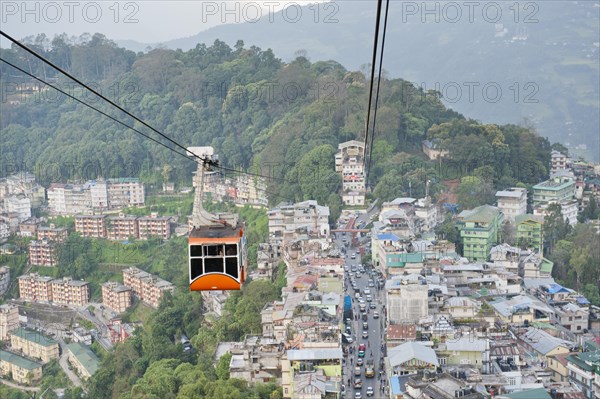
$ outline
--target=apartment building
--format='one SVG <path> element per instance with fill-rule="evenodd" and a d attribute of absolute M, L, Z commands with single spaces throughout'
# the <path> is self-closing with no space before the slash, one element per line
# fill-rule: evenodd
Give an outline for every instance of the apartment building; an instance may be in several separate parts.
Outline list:
<path fill-rule="evenodd" d="M 102 303 L 109 308 L 118 313 L 121 313 L 127 310 L 132 304 L 132 291 L 130 287 L 114 282 L 109 281 L 102 285 Z"/>
<path fill-rule="evenodd" d="M 57 242 L 65 242 L 68 237 L 68 232 L 66 228 L 57 228 L 53 223 L 48 227 L 39 227 L 37 230 L 37 236 L 38 240 L 45 240 Z"/>
<path fill-rule="evenodd" d="M 52 294 L 52 299 L 53 303 L 70 305 L 83 306 L 89 303 L 90 295 L 90 290 L 89 283 L 81 280 L 74 280 L 69 277 L 63 277 L 65 278 L 52 280 L 50 283 Z"/>
<path fill-rule="evenodd" d="M 157 277 L 151 274 L 134 267 L 131 267 L 123 270 L 123 281 L 125 286 L 130 287 L 134 295 L 142 301 L 155 308 L 159 306 L 162 297 L 166 291 L 173 292 L 175 288 L 173 284 Z"/>
<path fill-rule="evenodd" d="M 107 238 L 107 217 L 104 215 L 77 215 L 75 218 L 75 231 L 79 233 L 84 237 L 103 238 Z"/>
<path fill-rule="evenodd" d="M 152 237 L 157 237 L 166 240 L 170 238 L 171 234 L 171 217 L 159 217 L 157 213 L 153 213 L 148 217 L 141 217 L 137 219 L 138 227 L 138 239 L 146 240 Z"/>
<path fill-rule="evenodd" d="M 18 307 L 14 305 L 4 304 L 6 305 L 0 305 L 0 341 L 6 341 L 9 337 L 9 333 L 19 327 L 19 320 Z"/>
<path fill-rule="evenodd" d="M 134 238 L 134 239 L 138 237 L 138 227 L 137 218 L 134 216 L 128 216 L 121 214 L 117 217 L 108 217 L 107 234 L 107 238 L 110 240 L 127 240 L 130 238 Z"/>
<path fill-rule="evenodd" d="M 10 236 L 10 228 L 8 224 L 2 221 L 0 221 L 0 243 L 7 241 Z"/>
<path fill-rule="evenodd" d="M 90 189 L 91 205 L 93 209 L 108 209 L 110 205 L 109 203 L 108 188 L 108 182 L 104 180 L 91 180 L 90 183 Z"/>
<path fill-rule="evenodd" d="M 0 269 L 0 295 L 2 295 L 7 291 L 10 286 L 10 268 L 6 266 L 1 266 Z"/>
<path fill-rule="evenodd" d="M 71 215 L 85 212 L 91 209 L 91 196 L 89 186 L 78 184 L 70 184 L 52 183 L 47 191 L 48 199 L 48 207 L 51 213 L 61 215 Z"/>
<path fill-rule="evenodd" d="M 525 214 L 527 211 L 527 189 L 514 187 L 499 191 L 496 194 L 497 202 L 497 206 L 504 215 L 505 219 L 514 223 L 516 216 Z"/>
<path fill-rule="evenodd" d="M 50 283 L 53 279 L 47 276 L 41 276 L 36 273 L 32 273 L 18 277 L 19 291 L 20 298 L 36 301 L 44 301 L 48 302 L 52 301 L 52 291 Z"/>
<path fill-rule="evenodd" d="M 38 359 L 44 364 L 59 358 L 59 346 L 58 342 L 48 338 L 36 331 L 33 331 L 22 328 L 18 328 L 10 333 L 11 350 L 18 351 L 31 358 Z"/>
<path fill-rule="evenodd" d="M 46 240 L 39 240 L 37 241 L 31 241 L 28 246 L 29 260 L 31 265 L 52 267 L 57 265 L 58 259 L 57 250 L 55 244 Z"/>
<path fill-rule="evenodd" d="M 311 200 L 293 204 L 280 204 L 277 208 L 270 210 L 267 214 L 269 221 L 269 233 L 271 239 L 288 241 L 296 239 L 299 234 L 307 234 L 314 237 L 328 237 L 330 233 L 329 220 L 329 208 L 326 206 L 319 206 L 315 200 Z"/>
<path fill-rule="evenodd" d="M 42 301 L 53 302 L 59 304 L 73 305 L 82 306 L 89 303 L 90 293 L 89 283 L 67 277 L 56 279 L 34 273 L 18 277 L 19 285 L 20 298 L 36 301 Z"/>
<path fill-rule="evenodd" d="M 533 207 L 550 203 L 559 203 L 573 199 L 575 195 L 575 181 L 568 177 L 562 176 L 558 176 L 533 186 Z"/>
<path fill-rule="evenodd" d="M 80 343 L 71 343 L 67 345 L 68 359 L 70 363 L 77 372 L 80 377 L 84 380 L 88 379 L 98 371 L 100 359 L 92 352 L 90 348 Z"/>
<path fill-rule="evenodd" d="M 519 247 L 524 248 L 533 248 L 535 252 L 543 253 L 543 233 L 544 217 L 540 215 L 535 215 L 526 214 L 522 215 L 518 215 L 515 219 L 516 227 L 516 241 Z"/>
<path fill-rule="evenodd" d="M 595 374 L 600 367 L 600 354 L 597 350 L 593 352 L 587 352 L 579 353 L 566 357 L 567 361 L 568 379 L 571 384 L 576 386 L 583 393 L 587 399 L 594 399 L 594 384 Z"/>
<path fill-rule="evenodd" d="M 429 312 L 428 305 L 428 286 L 420 284 L 418 282 L 410 284 L 403 283 L 402 279 L 390 279 L 385 284 L 387 313 L 389 324 L 418 323 L 421 318 L 428 316 Z"/>
<path fill-rule="evenodd" d="M 4 212 L 13 212 L 18 214 L 18 218 L 20 222 L 25 220 L 31 217 L 31 201 L 28 197 L 23 194 L 19 194 L 13 195 L 4 198 Z"/>
<path fill-rule="evenodd" d="M 138 178 L 116 178 L 114 179 L 108 179 L 107 191 L 109 204 L 111 208 L 118 208 L 130 206 L 141 205 L 145 204 L 145 191 L 143 183 L 140 182 Z"/>
<path fill-rule="evenodd" d="M 550 174 L 555 173 L 559 171 L 568 169 L 568 165 L 569 161 L 568 157 L 560 152 L 555 150 L 554 149 L 551 153 L 551 161 Z"/>
<path fill-rule="evenodd" d="M 5 376 L 12 376 L 12 379 L 19 384 L 23 384 L 26 385 L 34 383 L 42 378 L 42 365 L 25 358 L 16 354 L 2 350 L 0 350 L 0 375 Z"/>
<path fill-rule="evenodd" d="M 363 143 L 356 140 L 340 143 L 335 158 L 335 171 L 342 174 L 342 200 L 345 205 L 364 205 L 365 197 L 366 185 L 364 173 L 364 152 L 365 148 Z"/>
<path fill-rule="evenodd" d="M 471 261 L 487 261 L 491 248 L 499 242 L 503 216 L 499 209 L 495 207 L 487 205 L 483 205 L 473 209 L 463 211 L 458 215 L 459 221 L 459 228 L 464 244 L 464 256 Z"/>

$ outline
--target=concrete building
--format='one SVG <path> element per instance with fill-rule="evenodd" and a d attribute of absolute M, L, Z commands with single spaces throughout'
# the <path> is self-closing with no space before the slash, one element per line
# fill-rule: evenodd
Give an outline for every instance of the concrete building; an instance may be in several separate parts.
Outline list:
<path fill-rule="evenodd" d="M 91 207 L 94 209 L 108 209 L 110 206 L 108 194 L 108 182 L 105 180 L 91 180 L 90 184 Z"/>
<path fill-rule="evenodd" d="M 19 320 L 18 307 L 14 305 L 4 304 L 6 305 L 0 305 L 0 341 L 4 341 L 9 339 L 9 333 L 19 327 Z"/>
<path fill-rule="evenodd" d="M 573 303 L 568 303 L 561 306 L 554 306 L 555 313 L 553 321 L 570 331 L 576 333 L 583 333 L 588 328 L 589 318 L 589 311 L 587 308 L 583 308 Z"/>
<path fill-rule="evenodd" d="M 8 197 L 4 198 L 4 210 L 9 213 L 12 212 L 16 213 L 18 216 L 19 222 L 23 221 L 31 217 L 31 201 L 28 197 L 23 194 L 19 194 L 17 195 L 12 195 Z"/>
<path fill-rule="evenodd" d="M 148 217 L 140 217 L 137 219 L 138 227 L 138 238 L 142 240 L 146 240 L 152 237 L 157 237 L 167 241 L 171 235 L 171 217 L 159 217 L 157 213 L 153 213 Z"/>
<path fill-rule="evenodd" d="M 74 280 L 69 277 L 63 277 L 65 278 L 52 280 L 50 284 L 52 292 L 52 301 L 57 304 L 83 306 L 89 303 L 90 295 L 90 290 L 89 283 L 81 280 Z"/>
<path fill-rule="evenodd" d="M 437 356 L 433 349 L 418 342 L 407 342 L 389 350 L 387 359 L 387 375 L 404 375 L 416 373 L 419 370 L 424 370 L 435 371 L 439 364 Z"/>
<path fill-rule="evenodd" d="M 32 273 L 18 277 L 19 291 L 20 298 L 36 301 L 44 301 L 48 302 L 52 301 L 52 291 L 50 283 L 53 279 L 47 276 L 41 276 L 36 273 Z"/>
<path fill-rule="evenodd" d="M 0 375 L 5 376 L 12 376 L 12 379 L 19 384 L 28 385 L 38 381 L 42 378 L 42 365 L 38 363 L 34 362 L 16 354 L 2 350 L 0 350 Z"/>
<path fill-rule="evenodd" d="M 77 215 L 75 218 L 75 231 L 80 234 L 84 237 L 103 238 L 107 237 L 107 215 Z"/>
<path fill-rule="evenodd" d="M 68 237 L 68 232 L 66 228 L 56 228 L 54 224 L 50 224 L 49 227 L 40 226 L 42 227 L 37 228 L 37 236 L 38 240 L 45 240 L 57 242 L 65 242 Z"/>
<path fill-rule="evenodd" d="M 436 141 L 424 140 L 422 143 L 422 150 L 427 157 L 431 160 L 437 160 L 444 157 L 448 156 L 449 152 L 448 150 L 442 149 L 440 147 Z"/>
<path fill-rule="evenodd" d="M 551 153 L 551 158 L 550 173 L 552 174 L 562 170 L 567 170 L 569 167 L 569 160 L 567 156 L 558 151 L 554 150 Z"/>
<path fill-rule="evenodd" d="M 124 285 L 131 288 L 134 295 L 142 301 L 157 309 L 163 296 L 166 291 L 173 292 L 175 288 L 173 284 L 157 277 L 151 274 L 134 267 L 131 267 L 123 270 L 123 279 Z"/>
<path fill-rule="evenodd" d="M 282 376 L 283 398 L 294 398 L 299 397 L 294 393 L 298 390 L 303 393 L 305 385 L 303 375 L 309 374 L 322 375 L 329 378 L 322 379 L 335 383 L 330 385 L 328 390 L 324 385 L 321 392 L 338 393 L 341 387 L 342 367 L 342 363 L 343 353 L 341 347 L 325 347 L 321 348 L 311 348 L 292 350 L 288 350 L 282 358 Z"/>
<path fill-rule="evenodd" d="M 497 206 L 504 215 L 505 219 L 514 223 L 516 216 L 525 214 L 527 211 L 527 189 L 514 187 L 499 191 L 496 194 L 497 202 Z"/>
<path fill-rule="evenodd" d="M 577 387 L 584 394 L 587 399 L 593 399 L 597 398 L 594 393 L 594 381 L 600 367 L 600 353 L 597 351 L 593 352 L 586 352 L 573 355 L 567 357 L 567 368 L 569 372 L 569 382 Z"/>
<path fill-rule="evenodd" d="M 107 229 L 107 238 L 110 240 L 114 240 L 119 241 L 138 238 L 138 228 L 137 217 L 133 216 L 127 216 L 121 213 L 119 216 L 111 217 L 108 218 Z"/>
<path fill-rule="evenodd" d="M 7 241 L 10 236 L 11 232 L 10 233 L 10 228 L 8 224 L 2 221 L 0 221 L 0 243 L 3 243 Z"/>
<path fill-rule="evenodd" d="M 428 289 L 427 285 L 417 284 L 407 284 L 395 279 L 387 280 L 385 288 L 386 292 L 387 315 L 389 324 L 418 323 L 421 318 L 428 316 Z"/>
<path fill-rule="evenodd" d="M 127 310 L 132 305 L 132 289 L 116 282 L 109 281 L 102 285 L 102 303 L 117 313 L 121 313 Z"/>
<path fill-rule="evenodd" d="M 77 373 L 84 381 L 92 377 L 99 368 L 99 358 L 92 352 L 90 348 L 80 343 L 71 343 L 67 344 L 68 360 L 73 367 L 77 372 Z"/>
<path fill-rule="evenodd" d="M 142 184 L 138 178 L 117 178 L 113 179 L 108 179 L 108 199 L 111 208 L 118 208 L 131 206 L 142 205 L 145 203 L 145 191 L 143 183 Z"/>
<path fill-rule="evenodd" d="M 463 211 L 458 215 L 459 223 L 459 228 L 464 244 L 464 256 L 471 261 L 487 261 L 491 248 L 500 241 L 501 230 L 501 226 L 503 218 L 502 214 L 498 208 L 487 205 L 484 205 L 473 209 Z"/>
<path fill-rule="evenodd" d="M 58 342 L 50 339 L 35 331 L 27 330 L 22 328 L 18 328 L 10 333 L 10 337 L 11 347 L 13 351 L 19 351 L 30 358 L 39 359 L 44 364 L 59 358 L 59 347 Z"/>
<path fill-rule="evenodd" d="M 455 339 L 449 339 L 444 343 L 440 344 L 436 350 L 437 357 L 441 364 L 458 366 L 467 364 L 480 370 L 484 373 L 489 372 L 489 342 L 485 339 L 480 339 L 473 336 L 468 336 Z"/>
<path fill-rule="evenodd" d="M 74 215 L 80 213 L 85 213 L 91 209 L 91 194 L 88 186 L 77 184 L 70 184 L 52 183 L 47 191 L 48 199 L 48 209 L 52 214 L 65 215 Z"/>
<path fill-rule="evenodd" d="M 0 266 L 0 296 L 4 294 L 7 291 L 10 286 L 10 268 L 6 266 Z"/>
<path fill-rule="evenodd" d="M 319 238 L 324 238 L 329 237 L 330 232 L 329 221 L 329 208 L 325 206 L 319 206 L 315 200 L 310 200 L 294 204 L 280 204 L 277 208 L 270 210 L 267 214 L 269 221 L 269 231 L 270 239 L 274 240 L 291 241 L 296 240 L 299 234 L 307 234 L 312 237 Z"/>
<path fill-rule="evenodd" d="M 39 240 L 37 241 L 31 241 L 28 247 L 29 261 L 31 265 L 52 267 L 57 265 L 58 261 L 58 258 L 55 244 L 46 240 Z"/>
<path fill-rule="evenodd" d="M 366 185 L 364 173 L 364 143 L 356 140 L 353 140 L 339 144 L 337 152 L 335 156 L 335 171 L 342 174 L 342 200 L 345 205 L 355 205 L 362 206 L 365 202 Z"/>
<path fill-rule="evenodd" d="M 564 201 L 568 201 L 573 199 L 575 195 L 575 181 L 568 177 L 561 177 L 559 176 L 540 183 L 534 186 L 533 187 L 533 204 L 534 208 L 544 204 L 553 203 L 560 203 Z"/>
<path fill-rule="evenodd" d="M 533 248 L 534 252 L 543 253 L 543 234 L 544 216 L 525 214 L 524 215 L 520 215 L 515 218 L 516 228 L 516 241 L 518 246 L 522 248 Z"/>

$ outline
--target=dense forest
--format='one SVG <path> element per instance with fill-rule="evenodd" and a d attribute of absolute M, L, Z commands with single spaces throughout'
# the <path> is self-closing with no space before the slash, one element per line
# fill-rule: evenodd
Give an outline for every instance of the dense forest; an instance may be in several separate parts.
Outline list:
<path fill-rule="evenodd" d="M 348 71 L 335 61 L 311 63 L 302 53 L 291 63 L 282 63 L 272 51 L 244 45 L 241 40 L 232 48 L 217 40 L 211 46 L 200 44 L 188 51 L 159 49 L 137 54 L 120 48 L 100 34 L 72 39 L 60 35 L 51 40 L 42 35 L 28 39 L 27 44 L 56 64 L 102 91 L 104 94 L 184 146 L 214 145 L 223 165 L 271 176 L 267 194 L 272 205 L 283 200 L 314 199 L 337 210 L 341 207 L 339 192 L 340 178 L 334 171 L 334 155 L 340 142 L 354 139 L 363 140 L 369 84 L 363 71 Z M 369 184 L 373 197 L 386 201 L 402 195 L 424 196 L 427 184 L 434 198 L 445 190 L 445 180 L 458 180 L 457 199 L 464 208 L 494 202 L 493 190 L 518 185 L 527 187 L 547 178 L 551 144 L 526 127 L 483 125 L 444 107 L 437 92 L 420 90 L 402 79 L 386 79 L 382 84 L 372 152 L 372 166 Z M 285 267 L 280 267 L 276 282 L 253 281 L 229 298 L 223 318 L 208 321 L 202 317 L 200 297 L 180 289 L 166 299 L 127 343 L 116 345 L 116 351 L 103 355 L 101 367 L 86 386 L 87 397 L 98 399 L 172 398 L 250 398 L 271 399 L 281 397 L 281 390 L 272 385 L 249 386 L 243 381 L 228 379 L 227 356 L 212 367 L 217 342 L 241 340 L 245 334 L 260 332 L 260 311 L 264 304 L 279 297 L 285 282 Z M 2 87 L 10 87 L 0 123 L 2 176 L 18 170 L 34 171 L 43 184 L 103 177 L 140 176 L 151 191 L 168 179 L 180 186 L 190 186 L 194 163 L 144 138 L 51 89 L 36 89 L 30 79 L 2 62 L 0 67 Z M 133 126 L 132 121 L 70 83 L 58 73 L 18 49 L 0 49 L 0 56 Z M 173 239 L 143 266 L 181 287 L 185 286 L 185 242 Z M 448 160 L 431 162 L 421 153 L 421 141 L 431 139 L 450 152 Z M 76 276 L 86 276 L 94 266 L 84 256 L 63 262 L 63 270 Z M 267 230 L 264 216 L 244 210 L 256 225 L 254 243 L 264 239 Z M 572 234 L 586 235 L 584 230 L 557 238 L 557 253 L 563 246 L 570 257 L 581 256 L 563 243 Z M 196 353 L 186 354 L 176 338 L 182 333 L 190 337 Z M 80 390 L 68 390 L 66 398 L 80 397 Z M 136 123 L 135 127 L 159 140 L 151 131 Z M 75 236 L 71 245 L 80 245 L 80 239 Z"/>

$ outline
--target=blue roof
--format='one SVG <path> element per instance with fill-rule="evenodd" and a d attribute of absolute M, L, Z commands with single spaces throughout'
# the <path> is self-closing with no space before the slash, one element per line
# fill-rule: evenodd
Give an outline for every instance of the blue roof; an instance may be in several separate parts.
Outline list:
<path fill-rule="evenodd" d="M 576 300 L 578 304 L 587 305 L 591 303 L 585 298 L 586 297 L 581 296 L 579 297 L 577 297 Z"/>
<path fill-rule="evenodd" d="M 554 283 L 548 286 L 548 293 L 553 294 L 555 294 L 561 292 L 570 292 L 570 290 L 558 284 Z"/>
<path fill-rule="evenodd" d="M 377 237 L 378 240 L 388 240 L 395 241 L 393 242 L 399 241 L 399 237 L 392 233 L 382 233 L 384 234 L 379 234 Z"/>

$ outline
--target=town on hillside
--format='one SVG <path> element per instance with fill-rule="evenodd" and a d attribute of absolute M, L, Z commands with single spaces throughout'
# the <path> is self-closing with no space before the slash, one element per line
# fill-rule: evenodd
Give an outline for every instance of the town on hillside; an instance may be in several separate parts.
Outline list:
<path fill-rule="evenodd" d="M 600 399 L 600 305 L 597 282 L 581 282 L 579 291 L 556 280 L 564 280 L 550 254 L 573 244 L 556 235 L 585 224 L 597 246 L 600 229 L 597 206 L 600 201 L 600 165 L 572 160 L 558 151 L 552 151 L 549 178 L 530 187 L 511 187 L 495 192 L 495 203 L 465 208 L 450 189 L 437 197 L 429 194 L 429 179 L 423 196 L 398 197 L 387 202 L 373 197 L 366 184 L 364 143 L 354 140 L 339 144 L 335 157 L 335 172 L 341 177 L 339 213 L 313 199 L 269 205 L 266 178 L 248 175 L 227 177 L 207 172 L 202 190 L 207 202 L 256 209 L 269 224 L 265 242 L 250 242 L 253 248 L 248 285 L 258 281 L 281 282 L 280 296 L 260 308 L 260 329 L 245 333 L 241 340 L 217 342 L 213 365 L 224 364 L 229 377 L 253 384 L 275 383 L 284 399 L 383 398 L 464 398 Z M 51 362 L 57 361 L 72 386 L 87 389 L 86 383 L 101 367 L 101 357 L 132 338 L 146 322 L 134 316 L 158 311 L 181 289 L 160 270 L 147 268 L 143 253 L 188 236 L 188 218 L 182 209 L 159 212 L 161 201 L 188 201 L 191 207 L 191 189 L 167 181 L 149 206 L 148 189 L 138 176 L 40 185 L 34 175 L 25 171 L 0 179 L 0 335 L 0 377 L 20 388 L 40 387 Z M 202 323 L 210 326 L 231 315 L 228 306 L 234 291 L 202 291 Z M 435 162 L 449 155 L 433 141 L 422 142 L 423 156 Z M 181 333 L 169 339 L 189 355 L 202 350 Z M 113 251 L 136 247 L 136 253 L 116 259 Z M 98 248 L 95 253 L 73 245 L 82 241 Z M 187 264 L 174 265 L 179 274 L 186 274 Z M 90 261 L 102 274 L 85 268 Z M 584 258 L 577 272 L 583 274 L 586 266 Z M 187 255 L 186 243 L 181 241 L 180 249 Z"/>

